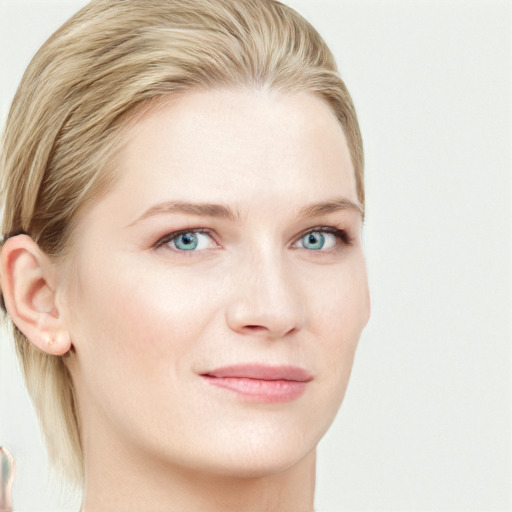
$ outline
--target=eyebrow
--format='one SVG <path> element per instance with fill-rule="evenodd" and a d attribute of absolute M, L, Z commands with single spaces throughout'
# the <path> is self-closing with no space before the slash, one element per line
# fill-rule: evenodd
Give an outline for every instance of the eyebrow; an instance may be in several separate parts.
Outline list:
<path fill-rule="evenodd" d="M 239 211 L 226 205 L 209 203 L 201 203 L 182 201 L 167 201 L 151 207 L 133 222 L 128 226 L 130 227 L 148 218 L 155 216 L 164 214 L 179 213 L 207 217 L 221 218 L 233 221 L 241 220 Z M 313 204 L 304 207 L 298 213 L 298 218 L 304 218 L 318 216 L 341 210 L 352 210 L 357 212 L 364 218 L 364 211 L 361 205 L 346 198 L 337 198 Z"/>
<path fill-rule="evenodd" d="M 302 208 L 298 214 L 300 218 L 322 215 L 341 210 L 352 210 L 358 212 L 364 219 L 364 210 L 361 205 L 346 198 L 338 198 L 331 200 L 313 204 Z"/>

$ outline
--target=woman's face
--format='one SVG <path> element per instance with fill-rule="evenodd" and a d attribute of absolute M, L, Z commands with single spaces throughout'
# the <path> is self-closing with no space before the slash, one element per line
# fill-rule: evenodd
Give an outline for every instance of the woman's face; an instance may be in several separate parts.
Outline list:
<path fill-rule="evenodd" d="M 120 178 L 111 191 L 81 215 L 71 251 L 76 274 L 65 292 L 64 315 L 75 351 L 68 360 L 80 403 L 85 448 L 108 446 L 109 454 L 122 453 L 179 467 L 221 474 L 255 476 L 284 470 L 311 453 L 333 420 L 344 396 L 360 333 L 367 322 L 370 308 L 354 173 L 343 131 L 329 107 L 314 95 L 255 91 L 216 90 L 184 94 L 145 114 L 131 130 L 114 163 Z"/>

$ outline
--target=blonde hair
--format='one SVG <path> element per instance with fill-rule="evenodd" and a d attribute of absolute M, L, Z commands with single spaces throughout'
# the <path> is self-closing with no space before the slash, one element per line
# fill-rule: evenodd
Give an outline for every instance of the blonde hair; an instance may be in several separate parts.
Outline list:
<path fill-rule="evenodd" d="M 26 70 L 11 107 L 3 137 L 0 163 L 2 200 L 4 207 L 2 232 L 6 238 L 21 233 L 29 234 L 51 258 L 64 258 L 70 242 L 78 212 L 105 192 L 116 179 L 108 164 L 121 140 L 123 130 L 137 111 L 167 95 L 196 88 L 266 87 L 290 92 L 306 91 L 318 95 L 328 103 L 339 120 L 346 136 L 354 168 L 359 202 L 364 208 L 363 157 L 362 142 L 354 107 L 346 87 L 338 74 L 333 56 L 315 29 L 294 10 L 274 0 L 94 0 L 62 26 L 40 49 Z M 75 482 L 82 483 L 84 473 L 78 409 L 71 378 L 63 359 L 41 352 L 10 322 L 28 390 L 39 416 L 52 462 Z"/>

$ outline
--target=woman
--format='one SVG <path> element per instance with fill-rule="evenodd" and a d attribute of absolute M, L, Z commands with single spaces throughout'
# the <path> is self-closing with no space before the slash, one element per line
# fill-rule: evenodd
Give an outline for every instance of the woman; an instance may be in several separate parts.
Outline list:
<path fill-rule="evenodd" d="M 359 336 L 367 322 L 370 308 L 361 234 L 364 211 L 363 158 L 359 127 L 350 97 L 336 70 L 333 56 L 313 28 L 293 10 L 273 0 L 97 1 L 80 11 L 42 47 L 25 73 L 8 118 L 2 152 L 3 205 L 2 292 L 29 391 L 40 417 L 52 460 L 83 488 L 83 511 L 130 510 L 312 511 L 314 502 L 315 448 L 335 416 L 345 393 Z"/>

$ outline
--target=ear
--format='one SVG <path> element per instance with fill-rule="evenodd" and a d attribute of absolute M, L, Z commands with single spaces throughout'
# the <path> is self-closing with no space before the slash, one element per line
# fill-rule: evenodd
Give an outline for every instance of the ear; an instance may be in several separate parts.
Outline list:
<path fill-rule="evenodd" d="M 56 300 L 56 276 L 54 263 L 50 259 L 28 235 L 17 235 L 7 240 L 2 247 L 1 256 L 1 286 L 6 308 L 13 322 L 24 335 L 36 346 L 41 350 L 49 354 L 58 356 L 67 353 L 71 347 L 71 341 Z"/>

